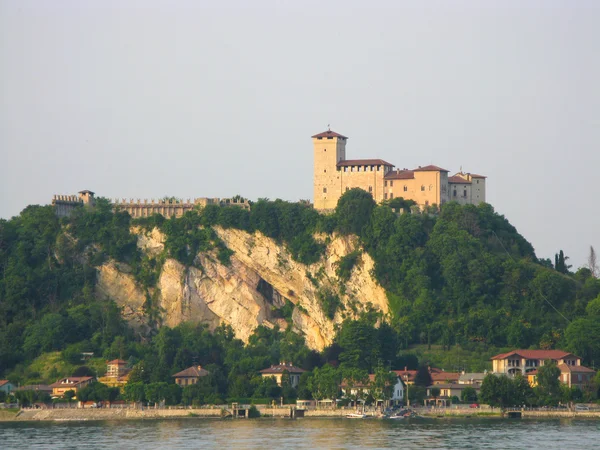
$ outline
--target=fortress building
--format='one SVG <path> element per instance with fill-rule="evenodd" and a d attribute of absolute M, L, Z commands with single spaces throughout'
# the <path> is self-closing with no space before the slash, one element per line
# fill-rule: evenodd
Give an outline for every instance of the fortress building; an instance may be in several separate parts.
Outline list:
<path fill-rule="evenodd" d="M 417 168 L 412 170 L 404 169 L 394 169 L 394 165 L 381 159 L 360 159 L 350 160 L 346 159 L 346 143 L 349 138 L 330 130 L 312 136 L 314 151 L 314 207 L 318 210 L 331 210 L 335 208 L 341 195 L 352 188 L 360 188 L 370 193 L 377 203 L 400 197 L 409 200 L 413 200 L 421 207 L 432 205 L 441 205 L 449 201 L 456 201 L 462 204 L 478 204 L 485 201 L 485 176 L 461 172 L 449 177 L 448 170 L 432 165 Z"/>

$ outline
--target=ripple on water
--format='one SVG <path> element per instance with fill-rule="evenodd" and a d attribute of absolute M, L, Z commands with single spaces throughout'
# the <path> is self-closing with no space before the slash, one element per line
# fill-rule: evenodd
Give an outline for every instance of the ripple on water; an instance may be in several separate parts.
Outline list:
<path fill-rule="evenodd" d="M 597 448 L 600 440 L 600 422 L 592 420 L 526 420 L 474 419 L 386 421 L 382 420 L 311 419 L 287 420 L 283 419 L 231 420 L 181 419 L 167 420 L 88 422 L 0 422 L 0 446 L 4 449 L 46 448 L 59 449 L 133 449 L 138 448 L 146 450 L 172 448 L 262 449 L 276 445 L 281 448 L 308 449 L 342 449 L 355 448 L 382 449 L 393 448 L 416 449 L 504 449 L 541 448 L 545 449 Z"/>

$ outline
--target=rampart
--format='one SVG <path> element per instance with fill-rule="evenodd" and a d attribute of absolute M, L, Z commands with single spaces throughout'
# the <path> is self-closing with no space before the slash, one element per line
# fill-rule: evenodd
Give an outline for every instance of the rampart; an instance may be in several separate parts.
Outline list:
<path fill-rule="evenodd" d="M 127 211 L 132 218 L 148 217 L 157 214 L 167 217 L 181 217 L 188 211 L 205 207 L 209 205 L 216 205 L 224 207 L 232 206 L 250 210 L 250 202 L 246 199 L 240 197 L 230 198 L 212 198 L 202 197 L 187 200 L 173 198 L 156 200 L 154 199 L 115 199 L 112 203 L 115 211 Z M 65 217 L 70 215 L 76 208 L 84 206 L 92 206 L 95 204 L 94 193 L 90 191 L 82 191 L 77 195 L 54 195 L 52 201 L 55 212 L 59 217 Z"/>

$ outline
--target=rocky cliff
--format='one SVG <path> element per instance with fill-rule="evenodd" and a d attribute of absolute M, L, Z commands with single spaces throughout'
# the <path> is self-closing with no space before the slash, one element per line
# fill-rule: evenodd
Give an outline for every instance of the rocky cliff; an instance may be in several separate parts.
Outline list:
<path fill-rule="evenodd" d="M 174 259 L 165 259 L 157 285 L 147 291 L 138 285 L 128 266 L 110 261 L 98 268 L 97 295 L 102 298 L 111 298 L 123 308 L 123 314 L 134 327 L 144 327 L 148 319 L 145 306 L 150 299 L 160 312 L 160 322 L 171 327 L 185 321 L 206 323 L 212 330 L 222 322 L 231 325 L 237 336 L 245 342 L 258 325 L 270 327 L 277 325 L 284 329 L 288 326 L 304 336 L 309 347 L 319 351 L 332 342 L 336 324 L 370 307 L 388 314 L 388 304 L 385 292 L 370 275 L 374 263 L 367 254 L 361 252 L 347 282 L 336 276 L 336 263 L 343 257 L 356 250 L 357 240 L 351 237 L 334 236 L 328 244 L 325 256 L 317 263 L 309 266 L 296 262 L 283 246 L 259 233 L 251 234 L 239 230 L 218 228 L 214 229 L 224 244 L 234 252 L 228 266 L 219 262 L 215 252 L 200 253 L 196 257 L 194 267 L 186 267 Z M 135 228 L 138 239 L 138 247 L 150 257 L 155 257 L 163 253 L 164 237 L 157 229 L 147 233 Z M 324 296 L 334 297 L 340 304 L 332 320 L 323 309 Z"/>

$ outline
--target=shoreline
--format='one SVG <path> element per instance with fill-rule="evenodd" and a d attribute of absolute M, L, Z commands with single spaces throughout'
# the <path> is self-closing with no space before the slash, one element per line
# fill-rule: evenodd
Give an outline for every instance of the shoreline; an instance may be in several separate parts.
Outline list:
<path fill-rule="evenodd" d="M 36 410 L 24 409 L 17 412 L 0 411 L 0 422 L 27 422 L 31 421 L 70 422 L 124 420 L 196 419 L 218 419 L 225 418 L 224 410 L 220 408 L 176 409 L 89 409 L 74 408 L 70 409 L 42 409 Z M 503 418 L 499 410 L 491 411 L 453 410 L 431 410 L 420 412 L 421 418 L 426 420 L 439 419 L 461 419 L 470 418 L 474 419 L 497 418 Z M 600 419 L 600 411 L 591 411 L 579 412 L 569 411 L 521 411 L 522 419 L 557 418 Z M 349 410 L 311 410 L 305 411 L 304 418 L 344 418 Z M 290 408 L 260 408 L 261 418 L 285 418 L 290 420 Z M 233 420 L 246 420 L 243 416 Z M 366 420 L 373 420 L 375 417 L 370 417 Z"/>

